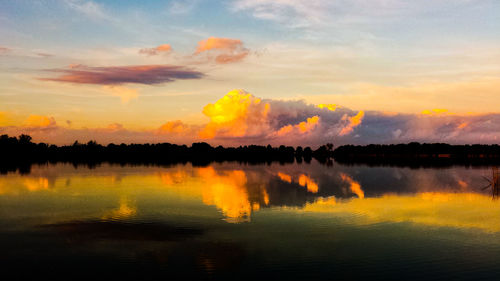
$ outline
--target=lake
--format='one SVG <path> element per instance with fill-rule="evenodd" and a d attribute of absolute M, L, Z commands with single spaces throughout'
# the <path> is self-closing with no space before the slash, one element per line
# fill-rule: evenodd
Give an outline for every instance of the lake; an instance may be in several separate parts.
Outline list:
<path fill-rule="evenodd" d="M 492 168 L 461 167 L 416 169 L 393 167 L 345 166 L 334 163 L 331 167 L 314 161 L 309 164 L 293 164 L 249 165 L 234 163 L 216 163 L 203 167 L 195 167 L 190 164 L 165 167 L 153 166 L 124 166 L 104 164 L 92 168 L 67 164 L 32 166 L 29 173 L 10 172 L 0 175 L 0 248 L 4 277 L 14 273 L 18 278 L 87 279 L 99 277 L 144 280 L 148 279 L 183 280 L 211 279 L 346 280 L 374 279 L 395 280 L 498 280 L 500 276 L 500 204 L 485 178 L 492 178 Z"/>

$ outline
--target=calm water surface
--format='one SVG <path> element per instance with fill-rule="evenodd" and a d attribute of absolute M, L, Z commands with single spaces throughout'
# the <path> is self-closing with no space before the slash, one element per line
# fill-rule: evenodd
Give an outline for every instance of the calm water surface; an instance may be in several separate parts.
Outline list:
<path fill-rule="evenodd" d="M 215 164 L 205 167 L 194 167 L 188 164 L 169 167 L 159 167 L 102 165 L 92 169 L 64 164 L 45 166 L 33 166 L 29 174 L 12 173 L 0 175 L 0 242 L 2 275 L 16 274 L 18 278 L 52 278 L 65 279 L 92 278 L 176 280 L 219 279 L 358 280 L 362 279 L 407 280 L 500 280 L 500 202 L 493 198 L 491 189 L 480 189 L 488 183 L 483 177 L 491 177 L 491 169 L 456 167 L 444 169 L 420 169 L 334 165 L 329 167 L 314 162 L 310 164 L 270 165 L 242 165 L 234 163 Z"/>

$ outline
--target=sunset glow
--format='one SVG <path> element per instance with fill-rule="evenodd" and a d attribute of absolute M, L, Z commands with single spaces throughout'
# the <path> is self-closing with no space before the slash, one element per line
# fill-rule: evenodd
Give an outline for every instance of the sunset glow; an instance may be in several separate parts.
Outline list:
<path fill-rule="evenodd" d="M 158 1 L 148 4 L 82 0 L 69 0 L 35 4 L 29 1 L 6 1 L 0 5 L 0 111 L 0 134 L 30 134 L 34 141 L 64 144 L 93 139 L 103 143 L 160 142 L 189 143 L 204 140 L 214 145 L 267 144 L 285 144 L 318 146 L 327 142 L 342 144 L 390 143 L 411 142 L 496 143 L 500 137 L 499 88 L 500 84 L 499 21 L 495 12 L 499 7 L 496 1 L 392 1 L 348 1 L 340 6 L 335 1 L 315 0 L 308 6 L 299 1 L 257 1 L 237 0 L 226 3 L 210 3 L 203 1 Z M 104 130 L 111 124 L 119 124 L 121 130 Z"/>

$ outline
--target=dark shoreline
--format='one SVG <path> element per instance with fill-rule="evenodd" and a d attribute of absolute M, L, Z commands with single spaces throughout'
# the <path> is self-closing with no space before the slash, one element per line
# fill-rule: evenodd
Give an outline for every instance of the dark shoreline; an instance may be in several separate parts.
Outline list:
<path fill-rule="evenodd" d="M 212 146 L 206 143 L 194 143 L 190 146 L 166 143 L 150 144 L 111 144 L 104 146 L 93 141 L 83 144 L 77 142 L 69 146 L 59 146 L 42 143 L 33 143 L 30 136 L 24 135 L 15 138 L 3 134 L 0 138 L 0 173 L 14 172 L 29 173 L 32 164 L 45 164 L 68 163 L 78 166 L 84 165 L 90 168 L 106 163 L 121 165 L 150 165 L 165 166 L 190 163 L 195 166 L 205 166 L 211 163 L 234 162 L 249 164 L 266 164 L 277 163 L 281 164 L 302 163 L 310 163 L 313 158 L 322 164 L 333 165 L 334 161 L 339 164 L 346 165 L 384 166 L 418 168 L 433 168 L 457 166 L 493 166 L 500 165 L 500 145 L 453 145 L 441 143 L 425 144 L 415 143 L 401 144 L 360 146 L 348 145 L 340 146 L 334 150 L 332 144 L 327 144 L 316 149 L 286 146 L 282 145 L 278 147 L 256 145 L 233 147 Z"/>

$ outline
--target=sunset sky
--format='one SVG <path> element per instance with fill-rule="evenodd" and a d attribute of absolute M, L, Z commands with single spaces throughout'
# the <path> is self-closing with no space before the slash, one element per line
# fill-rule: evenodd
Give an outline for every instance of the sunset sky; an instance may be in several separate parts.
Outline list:
<path fill-rule="evenodd" d="M 17 135 L 23 133 L 31 134 L 35 141 L 63 144 L 94 139 L 101 143 L 160 142 L 189 143 L 204 140 L 214 145 L 266 144 L 319 145 L 329 141 L 336 144 L 396 143 L 412 141 L 462 143 L 500 143 L 500 0 L 256 0 L 212 1 L 205 0 L 157 1 L 16 0 L 0 2 L 0 134 Z"/>

